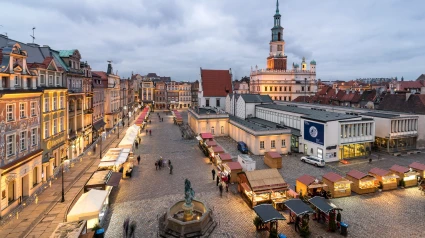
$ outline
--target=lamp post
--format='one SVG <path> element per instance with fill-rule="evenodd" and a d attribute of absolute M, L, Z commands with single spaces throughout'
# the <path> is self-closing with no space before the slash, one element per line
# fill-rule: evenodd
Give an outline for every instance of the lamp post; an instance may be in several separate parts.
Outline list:
<path fill-rule="evenodd" d="M 65 165 L 63 160 L 62 163 L 61 169 L 62 183 L 62 196 L 61 201 L 62 203 L 65 202 L 64 191 L 64 167 Z"/>
<path fill-rule="evenodd" d="M 100 140 L 99 143 L 100 148 L 99 159 L 102 159 L 102 135 L 100 135 L 99 140 Z"/>

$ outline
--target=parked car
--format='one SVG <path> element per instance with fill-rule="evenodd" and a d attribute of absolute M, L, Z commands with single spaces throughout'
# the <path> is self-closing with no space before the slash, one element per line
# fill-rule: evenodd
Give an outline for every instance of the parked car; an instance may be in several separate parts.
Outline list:
<path fill-rule="evenodd" d="M 238 143 L 237 141 L 237 149 L 241 152 L 245 154 L 248 154 L 249 150 L 248 152 L 248 148 L 247 146 L 243 141 L 239 141 Z"/>
<path fill-rule="evenodd" d="M 318 157 L 309 155 L 307 156 L 302 156 L 301 159 L 302 162 L 309 163 L 315 165 L 317 167 L 321 167 L 325 166 L 325 161 L 322 159 Z"/>

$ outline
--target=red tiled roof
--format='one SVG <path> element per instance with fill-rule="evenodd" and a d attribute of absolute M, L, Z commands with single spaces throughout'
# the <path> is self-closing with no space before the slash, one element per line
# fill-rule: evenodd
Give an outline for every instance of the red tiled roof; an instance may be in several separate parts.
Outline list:
<path fill-rule="evenodd" d="M 304 175 L 296 179 L 298 181 L 302 183 L 303 184 L 308 185 L 312 184 L 315 180 L 315 178 L 309 175 Z"/>
<path fill-rule="evenodd" d="M 384 110 L 402 112 L 414 113 L 425 114 L 425 94 L 411 94 L 407 101 L 406 99 L 406 95 L 404 94 L 385 94 L 385 95 L 379 104 L 379 110 Z"/>
<path fill-rule="evenodd" d="M 368 176 L 368 175 L 364 173 L 357 170 L 351 170 L 351 171 L 347 173 L 347 175 L 357 179 L 359 180 L 363 178 Z"/>
<path fill-rule="evenodd" d="M 211 133 L 200 133 L 200 135 L 203 140 L 208 139 L 213 139 L 213 137 Z"/>
<path fill-rule="evenodd" d="M 369 173 L 375 174 L 381 176 L 386 176 L 389 172 L 389 171 L 378 168 L 374 168 L 370 170 Z"/>
<path fill-rule="evenodd" d="M 45 64 L 47 68 L 53 59 L 53 57 L 46 57 L 43 62 L 44 66 Z"/>
<path fill-rule="evenodd" d="M 333 172 L 330 172 L 322 176 L 322 177 L 327 179 L 328 180 L 332 182 L 336 182 L 342 178 L 343 178 L 342 176 Z"/>
<path fill-rule="evenodd" d="M 403 166 L 397 165 L 393 165 L 390 169 L 390 170 L 401 173 L 405 173 L 409 171 L 409 168 Z"/>
<path fill-rule="evenodd" d="M 228 163 L 224 163 L 232 170 L 239 170 L 237 169 L 241 170 L 242 168 L 242 167 L 239 162 L 226 162 Z"/>
<path fill-rule="evenodd" d="M 272 151 L 270 152 L 266 152 L 266 154 L 267 154 L 272 158 L 281 158 L 282 157 L 279 153 Z"/>
<path fill-rule="evenodd" d="M 100 76 L 102 80 L 107 80 L 108 78 L 107 74 L 105 73 L 107 72 L 99 71 L 92 71 L 92 74 L 95 74 L 99 76 L 99 78 Z"/>
<path fill-rule="evenodd" d="M 207 142 L 206 140 L 206 144 L 209 146 L 217 146 L 217 143 L 213 140 L 208 140 Z"/>
<path fill-rule="evenodd" d="M 233 160 L 232 159 L 230 154 L 226 153 L 223 153 L 219 154 L 220 159 L 223 161 L 231 160 L 229 161 Z"/>
<path fill-rule="evenodd" d="M 400 89 L 403 90 L 414 88 L 420 88 L 424 86 L 421 82 L 422 81 L 402 81 L 404 82 L 399 82 L 400 86 Z"/>
<path fill-rule="evenodd" d="M 220 153 L 224 152 L 223 148 L 219 146 L 215 146 L 217 147 L 212 147 L 213 152 L 216 153 Z"/>
<path fill-rule="evenodd" d="M 413 169 L 421 170 L 425 171 L 425 164 L 422 164 L 418 162 L 415 162 L 409 165 L 409 167 Z"/>
<path fill-rule="evenodd" d="M 201 78 L 202 82 L 203 96 L 209 97 L 211 96 L 222 97 L 226 97 L 228 93 L 232 91 L 232 86 L 231 75 L 228 70 L 211 70 L 201 69 Z"/>

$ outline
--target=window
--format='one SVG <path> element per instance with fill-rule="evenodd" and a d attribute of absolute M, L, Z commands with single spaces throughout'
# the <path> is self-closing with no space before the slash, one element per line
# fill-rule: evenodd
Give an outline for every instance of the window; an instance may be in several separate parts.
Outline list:
<path fill-rule="evenodd" d="M 60 100 L 59 103 L 60 109 L 64 109 L 65 108 L 64 105 L 64 96 L 60 96 Z"/>
<path fill-rule="evenodd" d="M 58 86 L 60 85 L 59 80 L 59 76 L 57 76 L 56 79 L 55 85 Z"/>
<path fill-rule="evenodd" d="M 280 102 L 282 99 L 282 97 L 280 95 L 279 98 Z"/>
<path fill-rule="evenodd" d="M 217 98 L 216 101 L 216 107 L 220 107 L 220 99 Z"/>
<path fill-rule="evenodd" d="M 292 91 L 292 87 L 290 85 L 289 87 L 289 91 Z"/>
<path fill-rule="evenodd" d="M 271 148 L 275 148 L 275 140 L 271 140 Z"/>
<path fill-rule="evenodd" d="M 273 87 L 270 86 L 270 91 L 273 91 Z"/>
<path fill-rule="evenodd" d="M 277 91 L 277 87 L 276 88 L 275 86 L 274 91 Z"/>
<path fill-rule="evenodd" d="M 26 117 L 25 112 L 25 103 L 20 103 L 19 106 L 20 118 L 24 118 Z"/>
<path fill-rule="evenodd" d="M 291 96 L 289 96 L 288 99 L 288 101 L 291 101 Z"/>
<path fill-rule="evenodd" d="M 209 99 L 206 99 L 206 107 L 209 107 L 210 106 Z"/>
<path fill-rule="evenodd" d="M 282 87 L 279 87 L 279 91 L 282 91 Z"/>
<path fill-rule="evenodd" d="M 7 142 L 7 156 L 9 156 L 14 155 L 15 151 L 15 135 L 8 135 L 6 140 Z"/>
<path fill-rule="evenodd" d="M 33 187 L 35 187 L 38 183 L 38 168 L 36 167 L 34 167 L 33 172 Z"/>
<path fill-rule="evenodd" d="M 284 147 L 282 148 L 286 147 L 286 140 L 284 139 L 282 140 L 281 141 L 281 147 Z"/>
<path fill-rule="evenodd" d="M 264 141 L 260 141 L 260 149 L 264 149 Z"/>
<path fill-rule="evenodd" d="M 45 75 L 40 75 L 39 81 L 40 79 L 40 84 L 44 85 L 45 83 Z"/>
<path fill-rule="evenodd" d="M 305 91 L 303 90 L 305 89 L 303 85 L 301 88 L 301 91 Z"/>
<path fill-rule="evenodd" d="M 215 128 L 213 127 L 211 127 L 211 133 L 214 134 L 215 134 Z"/>
<path fill-rule="evenodd" d="M 36 102 L 31 102 L 30 107 L 31 105 L 31 110 L 30 108 L 31 112 L 30 111 L 31 115 L 32 116 L 36 116 Z"/>
<path fill-rule="evenodd" d="M 20 133 L 20 150 L 22 151 L 26 150 L 26 131 L 24 131 Z"/>
<path fill-rule="evenodd" d="M 309 85 L 308 87 L 308 91 L 311 91 L 311 87 Z"/>
<path fill-rule="evenodd" d="M 53 122 L 53 134 L 52 132 L 53 135 L 57 134 L 57 119 L 54 119 Z"/>
<path fill-rule="evenodd" d="M 51 75 L 49 75 L 49 85 L 52 85 L 53 83 L 53 76 Z"/>
<path fill-rule="evenodd" d="M 285 91 L 287 91 L 287 87 L 285 85 L 284 90 Z"/>
<path fill-rule="evenodd" d="M 14 105 L 12 104 L 8 104 L 7 107 L 7 121 L 11 121 L 14 120 Z"/>
<path fill-rule="evenodd" d="M 57 110 L 57 97 L 53 97 L 53 105 L 52 109 L 55 110 Z"/>
<path fill-rule="evenodd" d="M 19 86 L 20 84 L 20 80 L 19 76 L 16 75 L 15 78 L 15 86 Z"/>
<path fill-rule="evenodd" d="M 267 91 L 267 86 L 265 86 L 265 91 Z"/>
<path fill-rule="evenodd" d="M 49 98 L 44 98 L 44 112 L 48 112 L 49 110 Z"/>
<path fill-rule="evenodd" d="M 37 128 L 32 128 L 31 131 L 31 145 L 33 146 L 37 144 Z"/>
<path fill-rule="evenodd" d="M 49 122 L 45 122 L 44 125 L 44 137 L 45 139 L 49 137 Z"/>
<path fill-rule="evenodd" d="M 224 134 L 224 126 L 221 126 L 221 134 Z"/>
<path fill-rule="evenodd" d="M 64 131 L 64 117 L 60 117 L 59 122 L 59 127 L 61 132 Z"/>

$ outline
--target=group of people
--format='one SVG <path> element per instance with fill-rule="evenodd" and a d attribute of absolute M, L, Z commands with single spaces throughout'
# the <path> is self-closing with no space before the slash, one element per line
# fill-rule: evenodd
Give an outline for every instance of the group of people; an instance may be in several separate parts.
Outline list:
<path fill-rule="evenodd" d="M 156 171 L 157 170 L 161 170 L 161 168 L 164 168 L 167 164 L 167 160 L 164 160 L 161 156 L 160 159 L 155 162 Z M 168 167 L 170 171 L 169 175 L 170 174 L 172 174 L 173 169 L 173 165 L 171 164 L 171 160 L 168 160 Z"/>
<path fill-rule="evenodd" d="M 160 113 L 159 115 L 159 111 L 157 114 L 159 121 L 159 122 L 163 122 L 163 118 L 161 118 Z"/>
<path fill-rule="evenodd" d="M 212 169 L 212 179 L 215 180 L 216 180 L 216 186 L 218 186 L 220 194 L 221 197 L 225 188 L 227 193 L 228 192 L 230 180 L 231 178 L 229 172 L 226 176 L 223 172 L 218 171 L 216 176 L 216 172 L 215 169 Z"/>
<path fill-rule="evenodd" d="M 152 134 L 151 130 L 146 129 L 146 136 L 149 132 L 150 137 Z"/>

